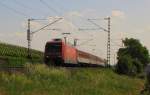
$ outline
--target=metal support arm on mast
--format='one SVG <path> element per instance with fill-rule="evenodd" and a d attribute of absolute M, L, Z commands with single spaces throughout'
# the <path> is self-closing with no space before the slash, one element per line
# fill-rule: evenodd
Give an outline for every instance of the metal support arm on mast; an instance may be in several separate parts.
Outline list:
<path fill-rule="evenodd" d="M 112 18 L 108 17 L 103 19 L 108 21 L 108 29 L 106 29 L 95 23 L 94 20 L 100 20 L 98 19 L 87 19 L 88 21 L 97 27 L 98 28 L 88 29 L 78 29 L 83 31 L 84 30 L 102 30 L 108 33 L 108 37 L 107 40 L 108 38 L 107 43 L 107 64 L 106 64 L 109 68 L 110 66 L 110 46 L 111 48 L 110 43 L 110 36 L 111 38 L 110 33 L 111 19 Z"/>
<path fill-rule="evenodd" d="M 30 30 L 31 26 L 31 23 L 30 25 L 31 21 L 38 20 L 47 20 L 45 19 L 28 19 L 28 25 L 27 34 L 28 48 L 28 56 L 26 57 L 31 58 L 31 36 L 36 33 L 46 28 L 47 27 L 52 25 L 61 20 L 63 18 L 58 18 L 58 19 L 50 23 L 35 31 L 31 32 L 31 28 Z"/>

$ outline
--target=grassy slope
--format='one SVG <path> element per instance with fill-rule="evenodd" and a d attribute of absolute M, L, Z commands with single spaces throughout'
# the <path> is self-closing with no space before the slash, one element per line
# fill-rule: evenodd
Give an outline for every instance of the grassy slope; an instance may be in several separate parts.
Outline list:
<path fill-rule="evenodd" d="M 9 44 L 1 43 L 0 41 L 0 67 L 5 63 L 11 63 L 9 64 L 4 64 L 7 65 L 11 65 L 16 66 L 14 65 L 18 66 L 22 65 L 28 61 L 29 61 L 27 58 L 27 48 L 13 45 Z M 33 62 L 43 62 L 43 53 L 39 51 L 35 50 L 31 50 L 32 54 L 32 58 Z"/>
<path fill-rule="evenodd" d="M 116 74 L 112 71 L 107 69 L 93 68 L 73 68 L 75 69 L 67 68 L 47 68 L 46 66 L 42 65 L 36 65 L 35 67 L 31 66 L 28 65 L 27 68 L 29 68 L 26 73 L 22 74 L 11 74 L 11 75 L 4 73 L 0 73 L 0 95 L 138 95 L 140 91 L 143 87 L 144 85 L 144 81 L 139 79 L 134 78 L 130 78 L 126 76 L 121 76 Z"/>
<path fill-rule="evenodd" d="M 3 43 L 0 42 L 0 56 L 7 57 L 22 57 L 26 58 L 27 56 L 27 50 L 28 52 L 27 48 L 14 45 Z M 32 53 L 32 57 L 35 58 L 41 58 L 43 55 L 43 53 L 39 51 L 35 50 L 31 50 Z"/>

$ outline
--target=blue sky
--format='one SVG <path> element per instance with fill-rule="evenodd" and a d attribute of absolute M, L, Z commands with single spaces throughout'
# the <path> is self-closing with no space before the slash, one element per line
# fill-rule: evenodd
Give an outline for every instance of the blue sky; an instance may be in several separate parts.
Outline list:
<path fill-rule="evenodd" d="M 71 11 L 79 11 L 87 9 L 94 9 L 98 11 L 103 13 L 104 12 L 109 13 L 111 10 L 116 9 L 118 9 L 127 12 L 132 15 L 136 14 L 141 15 L 141 12 L 142 13 L 146 14 L 148 13 L 149 15 L 148 10 L 150 1 L 148 0 L 45 0 L 45 2 L 46 2 L 54 8 L 60 13 L 65 13 Z M 39 17 L 45 15 L 47 15 L 49 12 L 49 15 L 53 14 L 52 10 L 50 10 L 41 3 L 40 0 L 29 0 L 31 1 L 23 0 L 2 0 L 0 1 L 11 7 L 18 10 L 19 11 L 23 11 L 24 14 L 30 15 L 35 17 L 35 16 Z M 6 16 L 8 12 L 8 15 L 12 13 L 7 9 L 2 6 L 1 7 L 0 11 L 4 13 Z M 17 17 L 19 17 L 18 15 Z M 142 15 L 144 16 L 143 14 Z M 38 15 L 40 16 L 37 16 Z"/>
<path fill-rule="evenodd" d="M 107 16 L 111 16 L 112 20 L 111 29 L 112 27 L 112 32 L 111 36 L 113 41 L 115 41 L 115 39 L 119 39 L 127 37 L 131 37 L 139 39 L 142 43 L 150 49 L 149 35 L 150 35 L 150 13 L 149 9 L 150 9 L 149 3 L 150 5 L 150 0 L 42 0 L 47 4 L 44 4 L 38 0 L 0 0 L 0 41 L 19 45 L 23 46 L 27 46 L 26 39 L 26 22 L 28 18 L 47 18 L 50 16 L 54 16 L 65 17 L 66 20 L 60 24 L 53 25 L 55 26 L 53 27 L 65 29 L 63 31 L 63 32 L 68 31 L 72 32 L 75 34 L 71 37 L 73 38 L 76 34 L 76 37 L 81 38 L 90 38 L 91 33 L 95 38 L 95 41 L 91 42 L 90 44 L 92 43 L 97 44 L 97 47 L 91 47 L 84 45 L 86 46 L 81 47 L 81 49 L 94 53 L 96 52 L 91 51 L 91 48 L 97 48 L 97 51 L 101 50 L 102 54 L 98 54 L 100 57 L 103 53 L 103 55 L 106 56 L 105 50 L 106 46 L 106 40 L 107 36 L 106 33 L 99 33 L 100 36 L 97 36 L 97 31 L 91 32 L 90 30 L 89 33 L 90 35 L 82 33 L 75 29 L 73 28 L 78 28 L 82 26 L 91 28 L 95 26 L 90 25 L 86 20 L 86 18 L 103 18 Z M 34 35 L 32 47 L 36 49 L 44 50 L 44 43 L 49 40 L 53 38 L 58 37 L 59 33 L 55 31 L 50 31 L 52 32 L 42 32 L 38 34 Z M 36 22 L 32 25 L 39 29 L 41 25 L 40 22 Z M 99 21 L 95 21 L 100 25 L 106 27 L 107 23 L 103 22 L 99 23 Z M 116 51 L 113 51 L 114 49 L 116 50 L 120 47 L 112 47 L 112 53 L 115 54 Z M 121 40 L 120 39 L 117 43 L 117 44 L 121 44 Z M 38 39 L 41 41 L 37 42 L 37 40 Z M 78 43 L 82 43 L 82 40 L 81 42 Z M 101 40 L 101 42 L 98 41 Z M 74 32 L 77 31 L 79 32 Z"/>
<path fill-rule="evenodd" d="M 1 11 L 0 19 L 2 23 L 0 23 L 1 27 L 1 31 L 6 31 L 4 32 L 11 31 L 21 31 L 21 27 L 20 22 L 22 22 L 28 18 L 32 17 L 33 18 L 44 18 L 49 16 L 52 15 L 52 16 L 57 15 L 63 15 L 69 12 L 76 11 L 82 11 L 91 9 L 92 10 L 96 10 L 98 15 L 96 16 L 102 16 L 111 15 L 111 11 L 114 10 L 118 10 L 124 12 L 128 19 L 127 19 L 129 24 L 136 24 L 137 27 L 142 26 L 149 23 L 147 19 L 150 17 L 150 12 L 148 11 L 150 2 L 149 0 L 45 0 L 45 2 L 46 2 L 57 11 L 57 14 L 52 10 L 49 9 L 38 0 L 29 0 L 31 1 L 23 0 L 1 0 L 0 2 L 1 2 L 6 5 L 6 6 L 0 5 L 0 13 Z M 21 16 L 23 15 L 18 14 L 11 10 L 5 7 L 7 6 L 16 10 L 20 12 L 21 13 L 23 13 L 28 16 L 27 17 Z M 132 19 L 132 23 L 131 21 Z"/>

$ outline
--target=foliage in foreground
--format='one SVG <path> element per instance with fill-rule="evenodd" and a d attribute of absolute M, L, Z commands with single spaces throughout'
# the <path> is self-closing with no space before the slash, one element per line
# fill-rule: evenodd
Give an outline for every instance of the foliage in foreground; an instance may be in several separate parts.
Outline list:
<path fill-rule="evenodd" d="M 139 40 L 131 38 L 131 39 L 126 38 L 123 42 L 124 44 L 124 48 L 120 48 L 118 52 L 118 57 L 117 72 L 123 74 L 132 75 L 132 76 L 143 72 L 143 70 L 147 65 L 150 61 L 150 58 L 149 53 L 146 47 L 143 46 L 139 41 Z"/>
<path fill-rule="evenodd" d="M 14 74 L 9 74 L 1 72 L 0 73 L 0 95 L 138 95 L 143 87 L 143 81 L 135 78 L 130 78 L 126 76 L 120 76 L 114 73 L 112 70 L 99 68 L 64 68 L 60 67 L 56 68 L 52 67 L 48 68 L 47 66 L 43 65 L 39 65 L 35 64 L 37 65 L 29 65 L 25 66 L 28 68 L 24 73 Z"/>
<path fill-rule="evenodd" d="M 148 73 L 147 73 L 146 77 L 147 75 L 147 79 L 145 85 L 145 89 L 142 91 L 143 95 L 150 95 L 150 72 Z"/>

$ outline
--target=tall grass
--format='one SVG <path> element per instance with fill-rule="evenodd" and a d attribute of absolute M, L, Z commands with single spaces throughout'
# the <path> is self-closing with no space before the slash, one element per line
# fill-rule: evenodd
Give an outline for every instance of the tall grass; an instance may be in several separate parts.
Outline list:
<path fill-rule="evenodd" d="M 0 75 L 0 90 L 1 92 L 2 90 L 5 95 L 138 95 L 143 87 L 144 83 L 142 80 L 134 78 L 130 78 L 126 76 L 120 76 L 116 74 L 112 71 L 108 69 L 96 68 L 70 68 L 56 67 L 58 68 L 52 67 L 48 67 L 44 65 L 38 64 L 32 65 L 27 63 L 26 67 L 26 71 L 25 73 L 17 74 L 9 74 L 1 72 Z"/>

